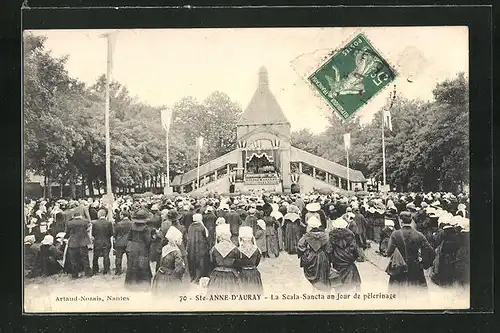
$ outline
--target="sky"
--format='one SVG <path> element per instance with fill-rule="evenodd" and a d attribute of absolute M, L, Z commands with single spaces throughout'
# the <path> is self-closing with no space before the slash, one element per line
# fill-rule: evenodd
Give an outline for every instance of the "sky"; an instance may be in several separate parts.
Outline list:
<path fill-rule="evenodd" d="M 224 92 L 244 109 L 248 104 L 257 87 L 258 71 L 261 66 L 267 67 L 270 88 L 291 124 L 292 130 L 309 129 L 316 134 L 327 127 L 327 118 L 333 111 L 313 90 L 305 78 L 322 64 L 324 57 L 331 51 L 341 47 L 359 32 L 363 32 L 377 50 L 398 73 L 396 80 L 397 94 L 412 99 L 432 100 L 432 91 L 437 83 L 453 77 L 459 72 L 465 72 L 468 78 L 468 27 L 445 27 L 312 28 L 179 29 L 139 29 L 117 30 L 113 54 L 113 79 L 126 86 L 132 95 L 153 106 L 172 105 L 186 96 L 192 96 L 201 101 L 216 90 Z M 66 68 L 71 76 L 91 85 L 106 71 L 106 39 L 100 36 L 110 30 L 39 30 L 31 33 L 47 36 L 46 47 L 56 57 L 68 56 Z M 393 86 L 392 84 L 373 98 L 354 115 L 363 123 L 369 122 L 385 103 Z"/>

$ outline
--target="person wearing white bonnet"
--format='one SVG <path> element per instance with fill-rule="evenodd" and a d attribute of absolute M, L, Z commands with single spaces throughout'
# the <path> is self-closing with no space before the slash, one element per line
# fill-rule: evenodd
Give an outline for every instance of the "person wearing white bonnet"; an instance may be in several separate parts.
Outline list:
<path fill-rule="evenodd" d="M 277 231 L 278 247 L 279 251 L 285 250 L 284 249 L 284 238 L 283 231 L 284 217 L 282 213 L 278 211 L 274 211 L 271 213 L 271 217 L 273 217 L 277 222 Z"/>
<path fill-rule="evenodd" d="M 459 277 L 459 269 L 456 269 L 463 265 L 463 261 L 457 258 L 457 254 L 466 249 L 460 248 L 464 245 L 461 242 L 462 234 L 459 233 L 457 228 L 461 217 L 459 216 L 452 216 L 448 224 L 443 225 L 433 236 L 434 245 L 437 255 L 432 268 L 430 271 L 430 279 L 436 284 L 440 286 L 450 286 L 455 284 Z"/>
<path fill-rule="evenodd" d="M 309 281 L 314 288 L 321 291 L 326 292 L 330 291 L 330 265 L 329 256 L 330 248 L 327 234 L 320 229 L 321 225 L 321 222 L 316 216 L 312 216 L 307 220 L 308 230 L 299 240 L 297 246 L 297 252 L 300 262 L 300 267 L 302 267 L 305 278 Z"/>
<path fill-rule="evenodd" d="M 210 261 L 213 268 L 209 280 L 207 288 L 207 294 L 211 295 L 216 294 L 233 294 L 239 292 L 239 282 L 237 269 L 239 265 L 239 261 L 242 256 L 240 251 L 231 240 L 231 232 L 229 224 L 221 224 L 216 227 L 216 233 L 217 243 L 210 251 Z"/>
<path fill-rule="evenodd" d="M 466 211 L 466 205 L 462 203 L 459 203 L 457 207 L 457 213 L 456 211 L 455 215 L 459 215 L 465 218 L 469 216 L 468 215 Z"/>
<path fill-rule="evenodd" d="M 57 249 L 54 245 L 54 237 L 50 235 L 46 235 L 41 242 L 39 253 L 36 259 L 35 265 L 32 270 L 28 273 L 27 277 L 31 278 L 39 276 L 49 276 L 60 273 L 62 271 L 62 267 L 58 261 L 62 257 L 63 253 Z"/>
<path fill-rule="evenodd" d="M 209 259 L 208 254 L 210 250 L 208 240 L 208 230 L 204 225 L 202 215 L 197 213 L 192 216 L 193 221 L 188 228 L 187 239 L 188 267 L 189 273 L 191 278 L 191 282 L 198 283 L 200 278 L 208 276 Z"/>
<path fill-rule="evenodd" d="M 203 215 L 203 223 L 206 228 L 207 228 L 208 232 L 208 236 L 209 246 L 210 248 L 215 245 L 215 232 L 217 216 L 215 215 L 214 210 L 215 210 L 213 206 L 206 206 L 205 211 Z"/>
<path fill-rule="evenodd" d="M 302 234 L 302 228 L 300 223 L 301 221 L 300 212 L 298 207 L 290 203 L 287 208 L 287 213 L 283 216 L 284 239 L 284 250 L 289 254 L 296 254 L 296 247 L 299 240 Z"/>
<path fill-rule="evenodd" d="M 42 245 L 53 245 L 54 241 L 54 240 L 53 236 L 49 235 L 45 235 L 42 241 L 41 242 Z"/>
<path fill-rule="evenodd" d="M 308 232 L 312 230 L 313 229 L 319 229 L 321 226 L 321 222 L 316 216 L 312 216 L 308 218 L 306 224 L 307 224 L 307 228 L 306 231 Z"/>
<path fill-rule="evenodd" d="M 386 254 L 389 242 L 390 237 L 392 233 L 395 229 L 395 223 L 394 221 L 389 219 L 385 219 L 384 223 L 385 225 L 383 229 L 381 231 L 381 239 L 379 245 L 379 251 L 378 251 L 381 255 L 386 256 Z"/>
<path fill-rule="evenodd" d="M 266 233 L 266 224 L 264 220 L 260 219 L 259 218 L 256 222 L 257 227 L 256 228 L 256 232 L 255 230 L 254 234 L 256 241 L 256 243 L 261 252 L 263 256 L 263 258 L 266 258 L 268 249 L 267 250 Z"/>
<path fill-rule="evenodd" d="M 225 217 L 218 217 L 216 221 L 216 227 L 223 224 L 226 224 L 226 222 L 224 218 Z"/>
<path fill-rule="evenodd" d="M 306 224 L 310 217 L 315 216 L 321 222 L 321 226 L 322 230 L 325 230 L 327 222 L 326 214 L 324 212 L 321 208 L 321 206 L 319 202 L 313 202 L 306 205 L 307 212 L 305 215 L 305 220 Z"/>
<path fill-rule="evenodd" d="M 164 245 L 161 251 L 161 257 L 156 274 L 153 278 L 152 285 L 152 291 L 154 295 L 167 295 L 171 297 L 174 297 L 180 294 L 186 288 L 183 288 L 182 278 L 186 269 L 186 264 L 181 249 L 183 235 L 181 231 L 174 227 L 170 227 L 166 233 L 164 240 Z"/>
<path fill-rule="evenodd" d="M 24 237 L 24 247 L 23 251 L 24 261 L 23 259 L 24 269 L 25 275 L 30 273 L 36 265 L 37 257 L 37 252 L 34 247 L 33 245 L 35 242 L 35 236 L 33 235 L 29 235 Z"/>
<path fill-rule="evenodd" d="M 332 222 L 332 229 L 329 233 L 329 242 L 331 249 L 331 254 L 330 258 L 333 266 L 338 272 L 339 277 L 337 281 L 338 285 L 334 286 L 336 291 L 346 291 L 359 290 L 361 282 L 361 279 L 355 262 L 360 256 L 355 233 L 348 227 L 353 218 L 354 213 L 347 213 Z"/>
<path fill-rule="evenodd" d="M 351 218 L 350 214 L 354 215 L 351 213 L 347 213 L 342 216 L 336 219 L 331 222 L 331 229 L 347 228 L 349 226 L 349 222 L 345 219 L 349 219 Z"/>
<path fill-rule="evenodd" d="M 263 289 L 261 275 L 257 268 L 261 259 L 261 253 L 256 244 L 256 241 L 251 227 L 245 226 L 239 228 L 239 249 L 241 253 L 241 258 L 239 262 L 241 271 L 239 275 L 239 279 L 241 291 L 260 295 L 263 293 Z"/>

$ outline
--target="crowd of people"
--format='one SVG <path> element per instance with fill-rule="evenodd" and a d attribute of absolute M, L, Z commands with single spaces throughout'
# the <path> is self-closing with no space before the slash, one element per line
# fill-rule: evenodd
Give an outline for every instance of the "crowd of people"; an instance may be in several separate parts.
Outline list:
<path fill-rule="evenodd" d="M 439 285 L 467 284 L 469 279 L 469 231 L 468 196 L 464 194 L 454 195 L 450 193 L 371 193 L 364 195 L 350 195 L 309 193 L 303 194 L 257 194 L 224 196 L 213 194 L 202 197 L 178 195 L 125 196 L 116 198 L 112 205 L 105 205 L 102 199 L 92 198 L 85 200 L 26 200 L 24 227 L 24 265 L 26 278 L 66 273 L 77 279 L 82 274 L 89 277 L 100 272 L 99 258 L 103 258 L 102 274 L 111 274 L 110 255 L 115 259 L 115 275 L 123 274 L 123 259 L 126 255 L 125 286 L 132 288 L 151 288 L 155 295 L 177 295 L 189 289 L 190 282 L 207 288 L 207 294 L 222 294 L 242 292 L 263 293 L 263 283 L 258 267 L 262 260 L 272 260 L 284 254 L 296 256 L 306 278 L 314 288 L 321 291 L 342 290 L 348 291 L 359 290 L 362 281 L 355 262 L 366 261 L 365 250 L 374 246 L 380 256 L 391 257 L 386 272 L 390 275 L 389 286 L 413 285 L 423 288 L 427 286 L 424 270 L 429 270 L 432 281 Z M 88 258 L 92 251 L 92 265 Z"/>

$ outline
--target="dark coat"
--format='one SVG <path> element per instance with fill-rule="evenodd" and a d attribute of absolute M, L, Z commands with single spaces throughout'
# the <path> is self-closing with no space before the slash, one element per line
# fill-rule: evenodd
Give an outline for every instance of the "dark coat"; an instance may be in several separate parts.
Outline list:
<path fill-rule="evenodd" d="M 150 228 L 143 224 L 134 223 L 129 231 L 127 238 L 129 242 L 125 251 L 128 253 L 127 262 L 127 270 L 125 280 L 125 284 L 128 285 L 139 283 L 149 284 L 151 280 L 152 276 L 151 270 L 149 264 L 149 250 L 152 240 Z"/>
<path fill-rule="evenodd" d="M 418 285 L 425 288 L 427 285 L 423 270 L 423 268 L 426 268 L 431 265 L 435 257 L 435 252 L 423 234 L 405 224 L 402 228 L 391 233 L 387 250 L 387 256 L 391 256 L 397 248 L 405 260 L 408 266 L 408 272 L 401 274 L 398 276 L 391 276 L 389 282 L 390 285 L 395 285 L 405 283 L 407 282 L 412 285 Z M 423 264 L 419 262 L 419 249 L 422 255 Z"/>
<path fill-rule="evenodd" d="M 359 288 L 361 281 L 360 275 L 355 263 L 356 259 L 358 259 L 359 253 L 355 234 L 350 230 L 346 228 L 335 228 L 329 232 L 329 241 L 331 245 L 331 249 L 330 260 L 333 266 L 339 273 L 338 279 L 334 282 L 336 290 L 350 290 L 354 288 Z"/>
<path fill-rule="evenodd" d="M 157 229 L 159 229 L 161 225 L 162 219 L 161 221 L 161 216 L 157 213 L 153 215 L 152 216 L 149 220 L 147 224 L 151 227 Z"/>
<path fill-rule="evenodd" d="M 193 223 L 193 218 L 194 212 L 192 211 L 186 211 L 183 215 L 183 216 L 180 221 L 181 221 L 181 224 L 188 230 L 189 230 L 189 226 Z"/>
<path fill-rule="evenodd" d="M 242 226 L 248 226 L 252 228 L 253 232 L 254 236 L 255 235 L 258 229 L 257 221 L 257 217 L 254 215 L 248 215 L 242 224 Z"/>
<path fill-rule="evenodd" d="M 129 218 L 124 218 L 123 220 L 117 223 L 114 227 L 114 231 L 115 247 L 126 247 L 128 243 L 127 237 L 132 225 L 132 223 Z"/>
<path fill-rule="evenodd" d="M 205 229 L 201 223 L 192 223 L 188 229 L 187 244 L 188 268 L 192 281 L 197 281 L 201 277 L 208 276 L 209 273 L 208 268 L 208 258 L 209 248 L 208 239 L 205 232 Z"/>
<path fill-rule="evenodd" d="M 330 287 L 329 275 L 330 267 L 330 263 L 328 255 L 330 251 L 330 245 L 328 235 L 319 229 L 315 228 L 303 235 L 297 245 L 297 251 L 300 262 L 300 267 L 302 267 L 306 278 L 316 289 L 320 290 L 329 291 Z"/>
<path fill-rule="evenodd" d="M 209 212 L 209 213 L 203 215 L 203 222 L 208 231 L 209 234 L 208 239 L 209 246 L 210 248 L 215 245 L 215 237 L 216 237 L 215 233 L 216 227 L 215 222 L 217 218 L 215 214 L 213 212 Z"/>
<path fill-rule="evenodd" d="M 79 218 L 74 218 L 69 221 L 66 226 L 66 233 L 65 238 L 69 238 L 68 245 L 69 248 L 73 248 L 84 247 L 88 246 L 91 242 L 89 236 L 88 231 L 87 231 L 90 225 L 90 221 L 84 218 L 78 217 Z"/>
<path fill-rule="evenodd" d="M 94 207 L 89 207 L 89 216 L 91 220 L 97 220 L 98 218 L 98 213 L 96 208 Z"/>
<path fill-rule="evenodd" d="M 228 212 L 225 219 L 226 219 L 226 224 L 227 222 L 230 226 L 231 235 L 236 237 L 239 233 L 239 228 L 241 225 L 240 215 L 236 212 L 234 211 L 230 211 L 232 212 Z"/>
<path fill-rule="evenodd" d="M 113 226 L 111 222 L 105 218 L 101 218 L 94 222 L 93 221 L 92 230 L 92 235 L 94 238 L 94 248 L 111 248 L 111 238 L 113 235 Z"/>

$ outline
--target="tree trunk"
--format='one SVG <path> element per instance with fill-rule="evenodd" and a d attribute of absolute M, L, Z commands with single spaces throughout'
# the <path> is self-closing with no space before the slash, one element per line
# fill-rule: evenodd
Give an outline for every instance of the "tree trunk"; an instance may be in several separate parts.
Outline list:
<path fill-rule="evenodd" d="M 82 198 L 84 198 L 86 193 L 85 191 L 85 187 L 84 178 L 82 174 L 82 178 L 80 184 L 81 182 L 80 189 L 79 193 Z"/>
<path fill-rule="evenodd" d="M 44 175 L 44 180 L 43 193 L 43 197 L 46 198 L 47 190 L 47 177 L 48 176 Z"/>
<path fill-rule="evenodd" d="M 75 199 L 76 195 L 76 192 L 75 177 L 73 173 L 70 176 L 69 180 L 70 186 L 70 195 L 71 199 Z"/>
<path fill-rule="evenodd" d="M 47 196 L 48 198 L 52 198 L 52 186 L 50 176 L 49 174 L 47 177 L 48 188 L 47 189 Z"/>
<path fill-rule="evenodd" d="M 89 176 L 87 179 L 88 189 L 89 187 L 89 193 L 90 197 L 93 197 L 94 195 L 94 190 L 93 181 Z"/>

